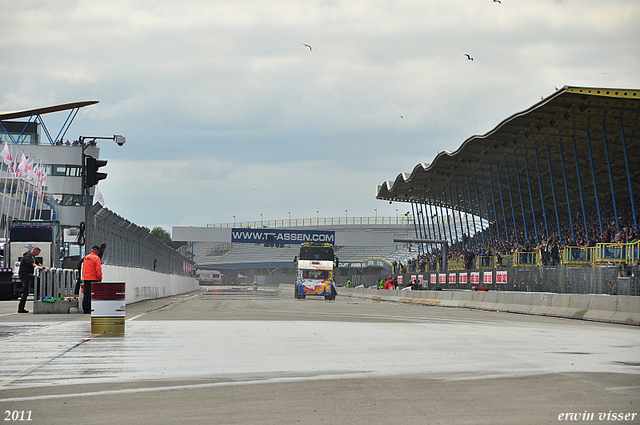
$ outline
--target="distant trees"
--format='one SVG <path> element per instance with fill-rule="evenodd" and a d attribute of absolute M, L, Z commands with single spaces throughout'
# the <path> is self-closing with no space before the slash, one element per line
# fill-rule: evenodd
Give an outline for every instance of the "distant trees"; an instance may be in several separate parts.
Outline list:
<path fill-rule="evenodd" d="M 159 226 L 155 226 L 154 228 L 150 230 L 150 233 L 159 240 L 174 249 L 178 249 L 182 245 L 180 242 L 176 242 L 172 240 L 170 235 L 168 231 L 163 228 Z"/>

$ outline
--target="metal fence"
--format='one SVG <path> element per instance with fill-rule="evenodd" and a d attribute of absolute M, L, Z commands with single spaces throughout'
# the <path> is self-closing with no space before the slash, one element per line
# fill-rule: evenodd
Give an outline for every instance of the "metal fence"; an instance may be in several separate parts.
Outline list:
<path fill-rule="evenodd" d="M 89 211 L 88 228 L 88 239 L 85 247 L 91 247 L 106 242 L 107 248 L 102 258 L 103 264 L 146 269 L 168 274 L 194 275 L 194 263 L 175 250 L 165 244 L 152 235 L 147 229 L 138 226 L 96 203 Z"/>
<path fill-rule="evenodd" d="M 575 267 L 560 265 L 556 266 L 520 267 L 513 267 L 489 270 L 483 269 L 450 271 L 446 272 L 431 272 L 403 274 L 403 282 L 405 286 L 413 280 L 418 281 L 422 275 L 422 288 L 427 289 L 470 289 L 474 287 L 485 287 L 491 290 L 562 293 L 575 294 L 595 294 L 628 295 L 636 296 L 640 295 L 640 269 L 636 267 L 629 268 L 627 276 L 621 277 L 619 267 Z M 503 280 L 499 278 L 498 273 L 507 271 Z M 474 273 L 477 280 L 473 281 Z"/>

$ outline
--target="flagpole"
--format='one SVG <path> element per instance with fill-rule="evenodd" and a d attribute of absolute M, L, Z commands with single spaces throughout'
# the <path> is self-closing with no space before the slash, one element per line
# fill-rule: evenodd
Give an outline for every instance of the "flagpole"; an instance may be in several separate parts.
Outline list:
<path fill-rule="evenodd" d="M 5 214 L 4 210 L 4 206 L 7 195 L 6 194 L 6 188 L 9 178 L 10 168 L 9 164 L 6 164 L 7 156 L 5 156 L 7 153 L 11 163 L 12 159 L 10 153 L 9 147 L 8 146 L 8 142 L 5 142 L 5 147 L 2 152 L 3 152 L 3 161 L 7 167 L 7 174 L 5 177 L 3 187 L 3 192 L 2 205 L 0 209 L 0 213 L 5 217 L 4 222 L 4 229 L 7 225 L 8 214 Z M 6 149 L 6 154 L 5 152 Z"/>
<path fill-rule="evenodd" d="M 12 196 L 12 209 L 11 207 L 12 212 L 11 215 L 12 219 L 15 219 L 17 196 L 13 196 L 16 179 L 17 181 L 17 188 L 15 188 L 16 193 L 17 191 L 18 193 L 20 184 L 19 178 L 18 161 L 18 155 L 16 155 L 16 163 L 15 161 L 16 167 L 15 166 L 14 171 L 13 175 L 14 177 L 12 180 L 12 190 L 11 188 Z"/>

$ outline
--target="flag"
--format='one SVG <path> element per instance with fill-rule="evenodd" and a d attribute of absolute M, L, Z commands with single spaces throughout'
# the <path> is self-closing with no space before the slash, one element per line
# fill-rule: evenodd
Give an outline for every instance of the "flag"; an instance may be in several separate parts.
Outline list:
<path fill-rule="evenodd" d="M 34 165 L 33 160 L 29 160 L 25 169 L 25 174 L 27 178 L 27 180 L 32 181 L 33 179 L 33 169 Z"/>
<path fill-rule="evenodd" d="M 97 201 L 97 203 L 101 203 L 99 204 L 104 207 L 105 203 L 103 196 L 100 191 L 98 187 L 96 186 L 95 192 L 94 195 L 94 205 Z"/>
<path fill-rule="evenodd" d="M 23 152 L 22 155 L 17 171 L 17 175 L 15 176 L 20 177 L 26 175 L 26 171 L 28 164 L 28 162 L 26 157 Z"/>
<path fill-rule="evenodd" d="M 3 162 L 8 166 L 12 164 L 13 160 L 8 145 L 8 143 L 5 143 L 4 147 L 0 155 L 3 159 Z"/>

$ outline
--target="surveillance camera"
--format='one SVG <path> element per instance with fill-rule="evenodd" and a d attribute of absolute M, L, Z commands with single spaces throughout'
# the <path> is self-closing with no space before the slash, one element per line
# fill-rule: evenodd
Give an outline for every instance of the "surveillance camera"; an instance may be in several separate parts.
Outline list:
<path fill-rule="evenodd" d="M 123 136 L 119 135 L 115 135 L 114 138 L 115 142 L 119 145 L 117 146 L 123 146 L 126 142 L 126 138 Z"/>

